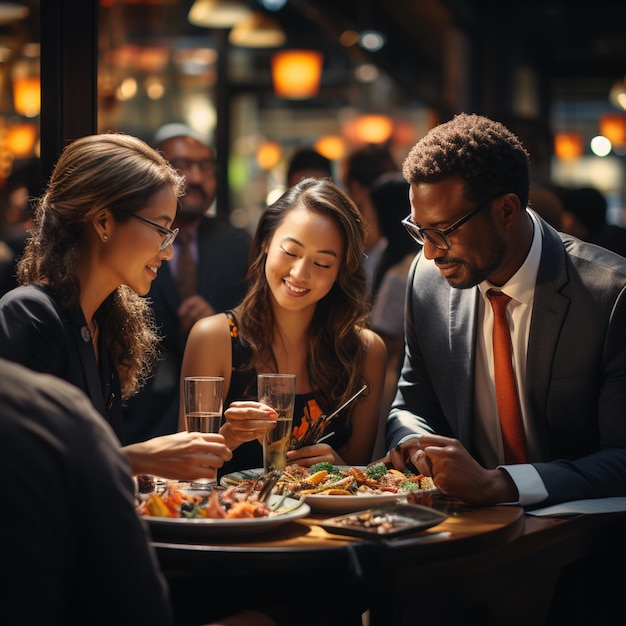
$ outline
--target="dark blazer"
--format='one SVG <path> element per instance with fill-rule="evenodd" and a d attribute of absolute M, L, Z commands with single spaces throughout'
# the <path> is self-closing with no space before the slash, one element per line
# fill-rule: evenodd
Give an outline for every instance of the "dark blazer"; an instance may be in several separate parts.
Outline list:
<path fill-rule="evenodd" d="M 575 499 L 626 495 L 626 259 L 601 248 L 556 231 L 539 217 L 543 245 L 534 298 L 527 357 L 526 387 L 529 416 L 542 447 L 530 461 L 536 467 L 550 495 L 545 504 Z M 433 263 L 419 255 L 414 262 L 409 275 L 407 298 L 406 332 L 407 348 L 397 394 L 387 424 L 387 450 L 411 432 L 427 431 L 458 438 L 477 459 L 473 440 L 475 344 L 479 295 L 478 288 L 462 290 L 451 288 Z"/>
<path fill-rule="evenodd" d="M 38 283 L 15 288 L 0 299 L 0 357 L 19 363 L 35 371 L 54 375 L 71 383 L 86 393 L 96 409 L 109 423 L 120 439 L 123 435 L 120 385 L 117 374 L 109 359 L 109 355 L 101 341 L 99 345 L 100 363 L 97 362 L 86 322 L 80 308 L 62 310 L 49 289 Z"/>
<path fill-rule="evenodd" d="M 16 506 L 3 506 L 0 516 L 3 573 L 0 591 L 0 624 L 62 624 L 66 626 L 129 624 L 171 625 L 173 621 L 166 583 L 159 571 L 157 559 L 148 541 L 147 529 L 136 514 L 133 483 L 127 461 L 119 448 L 119 443 L 82 392 L 60 379 L 35 373 L 0 358 L 0 440 L 4 446 L 0 458 L 0 472 L 3 477 L 3 497 Z M 21 514 L 19 505 L 26 505 L 24 494 L 33 508 Z M 33 597 L 26 589 L 37 589 L 37 598 Z"/>
<path fill-rule="evenodd" d="M 153 376 L 139 393 L 124 404 L 125 443 L 143 441 L 156 436 L 177 432 L 178 428 L 179 394 L 179 376 L 187 335 L 181 331 L 177 312 L 181 302 L 175 280 L 167 263 L 163 263 L 148 295 L 150 299 L 162 340 L 159 364 Z M 251 237 L 246 231 L 233 227 L 227 220 L 206 217 L 202 220 L 197 233 L 198 251 L 198 293 L 213 306 L 217 313 L 239 305 L 247 289 L 246 275 Z"/>

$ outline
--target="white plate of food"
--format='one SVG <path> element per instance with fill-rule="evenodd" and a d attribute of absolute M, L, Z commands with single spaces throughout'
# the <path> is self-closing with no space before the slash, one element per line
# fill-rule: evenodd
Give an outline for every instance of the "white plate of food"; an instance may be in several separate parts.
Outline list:
<path fill-rule="evenodd" d="M 354 496 L 336 495 L 329 495 L 317 494 L 306 496 L 306 503 L 309 504 L 312 510 L 318 512 L 347 513 L 360 510 L 365 508 L 374 507 L 384 503 L 401 503 L 406 502 L 406 494 L 390 493 L 372 494 L 358 493 Z"/>
<path fill-rule="evenodd" d="M 304 491 L 313 491 L 324 488 L 326 491 L 302 494 L 300 490 L 289 493 L 293 498 L 303 494 L 307 503 L 314 512 L 348 513 L 388 503 L 404 503 L 409 492 L 398 487 L 401 480 L 399 471 L 387 471 L 384 480 L 382 476 L 370 486 L 351 484 L 349 494 L 345 484 L 340 484 L 346 479 L 347 475 L 362 477 L 362 473 L 366 472 L 367 468 L 360 466 L 333 466 L 332 471 L 337 470 L 342 472 L 335 482 L 326 483 L 322 481 L 306 486 L 311 488 Z M 253 481 L 263 477 L 263 470 L 259 468 L 232 473 L 222 477 L 221 482 L 222 486 L 229 486 L 248 481 Z M 294 465 L 288 466 L 287 471 L 300 475 L 304 482 L 309 479 L 317 480 L 312 475 L 316 473 L 315 466 L 307 470 Z M 436 488 L 429 486 L 425 488 L 419 488 L 416 493 L 425 494 L 438 492 Z M 283 488 L 286 492 L 296 487 L 288 482 L 286 486 L 279 481 L 277 489 Z M 413 480 L 418 478 L 413 476 Z"/>
<path fill-rule="evenodd" d="M 138 513 L 150 526 L 156 530 L 179 532 L 190 534 L 199 534 L 203 536 L 216 536 L 244 534 L 251 534 L 268 531 L 287 523 L 309 515 L 311 511 L 310 507 L 301 499 L 277 495 L 270 495 L 266 501 L 268 514 L 257 517 L 183 517 L 181 512 L 178 517 L 167 517 L 150 513 L 148 508 L 149 498 L 144 499 L 138 507 Z M 208 506 L 206 501 L 201 499 L 203 495 L 208 498 L 208 494 L 200 494 L 186 490 L 180 490 L 185 496 L 192 495 L 201 500 L 196 500 L 200 509 Z M 180 507 L 176 507 L 176 511 L 180 512 Z"/>

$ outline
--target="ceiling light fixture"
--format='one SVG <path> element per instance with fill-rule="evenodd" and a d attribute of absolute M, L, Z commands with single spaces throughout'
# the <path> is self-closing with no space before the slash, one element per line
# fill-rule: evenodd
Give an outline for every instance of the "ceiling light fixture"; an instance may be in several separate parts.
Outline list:
<path fill-rule="evenodd" d="M 229 42 L 233 45 L 241 47 L 258 48 L 269 48 L 282 46 L 286 41 L 286 37 L 285 33 L 278 23 L 272 18 L 259 11 L 257 11 L 245 19 L 237 23 L 229 33 Z"/>
<path fill-rule="evenodd" d="M 188 19 L 191 24 L 201 27 L 224 28 L 231 28 L 241 21 L 251 16 L 252 12 L 250 8 L 243 2 L 236 0 L 195 0 L 188 14 Z"/>
<path fill-rule="evenodd" d="M 30 11 L 29 8 L 20 2 L 0 2 L 0 25 L 9 24 L 18 20 L 27 17 Z"/>

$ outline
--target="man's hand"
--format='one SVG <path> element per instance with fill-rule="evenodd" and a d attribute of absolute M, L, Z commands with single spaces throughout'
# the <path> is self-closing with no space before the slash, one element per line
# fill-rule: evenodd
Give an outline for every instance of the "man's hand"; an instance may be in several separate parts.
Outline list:
<path fill-rule="evenodd" d="M 491 505 L 506 502 L 516 502 L 519 497 L 515 486 L 507 472 L 498 469 L 488 470 L 484 468 L 475 460 L 458 440 L 433 434 L 423 434 L 396 446 L 390 453 L 391 462 L 396 469 L 402 470 L 411 466 L 424 475 L 432 477 L 435 485 L 441 493 L 475 505 Z"/>

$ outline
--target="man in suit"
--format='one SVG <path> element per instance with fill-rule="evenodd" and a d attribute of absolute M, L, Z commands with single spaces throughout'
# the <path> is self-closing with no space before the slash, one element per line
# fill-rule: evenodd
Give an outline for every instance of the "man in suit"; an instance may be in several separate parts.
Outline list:
<path fill-rule="evenodd" d="M 20 507 L 27 499 L 33 507 L 28 515 L 19 514 L 15 506 L 5 506 L 0 513 L 0 536 L 3 546 L 3 574 L 0 579 L 0 624 L 112 624 L 122 620 L 128 623 L 172 624 L 172 615 L 167 586 L 148 541 L 147 531 L 136 515 L 130 471 L 114 434 L 82 391 L 65 381 L 52 376 L 36 373 L 16 363 L 0 358 L 0 436 L 5 447 L 0 458 L 0 470 L 6 478 L 3 482 L 3 497 Z"/>
<path fill-rule="evenodd" d="M 179 376 L 186 339 L 190 328 L 198 319 L 236 306 L 244 296 L 247 288 L 246 274 L 251 237 L 246 231 L 236 228 L 226 219 L 216 216 L 213 206 L 217 188 L 215 154 L 202 135 L 184 124 L 172 123 L 161 127 L 155 135 L 154 145 L 174 167 L 186 176 L 185 194 L 180 198 L 179 210 L 172 228 L 179 228 L 179 235 L 174 245 L 174 257 L 170 262 L 164 263 L 152 285 L 149 295 L 163 341 L 159 364 L 153 377 L 137 395 L 128 401 L 124 411 L 126 444 L 178 431 L 179 391 Z M 190 258 L 183 262 L 183 245 L 187 241 Z"/>
<path fill-rule="evenodd" d="M 547 505 L 571 500 L 626 495 L 626 260 L 617 255 L 558 232 L 527 207 L 529 188 L 529 156 L 517 137 L 501 124 L 481 116 L 463 114 L 435 128 L 413 147 L 403 165 L 403 173 L 410 185 L 411 213 L 404 226 L 423 247 L 409 274 L 405 328 L 407 346 L 403 368 L 387 425 L 387 446 L 392 464 L 400 470 L 408 464 L 431 476 L 441 492 L 473 504 L 519 503 L 524 506 Z M 502 433 L 509 429 L 500 422 L 508 416 L 498 406 L 494 374 L 493 315 L 486 291 L 496 289 L 511 297 L 506 314 L 511 335 L 516 390 L 519 402 L 522 456 L 515 461 L 507 461 Z"/>

